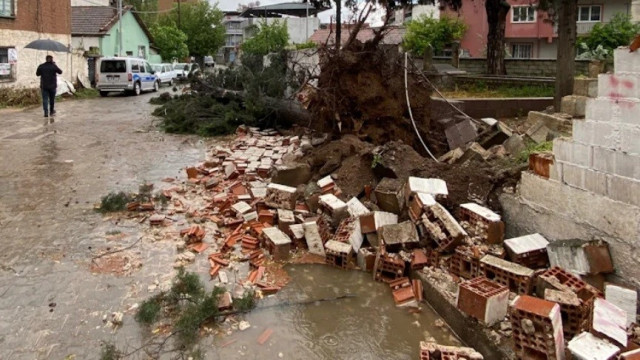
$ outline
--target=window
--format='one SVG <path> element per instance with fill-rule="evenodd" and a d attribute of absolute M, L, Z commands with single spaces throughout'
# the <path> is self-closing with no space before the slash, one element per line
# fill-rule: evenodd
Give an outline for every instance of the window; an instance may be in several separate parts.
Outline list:
<path fill-rule="evenodd" d="M 601 22 L 601 17 L 602 9 L 600 5 L 593 5 L 589 6 L 578 6 L 578 22 Z"/>
<path fill-rule="evenodd" d="M 138 57 L 146 59 L 146 47 L 144 45 L 140 45 L 139 47 L 138 45 Z"/>
<path fill-rule="evenodd" d="M 0 17 L 11 17 L 15 16 L 15 0 L 0 0 Z"/>
<path fill-rule="evenodd" d="M 532 56 L 532 49 L 533 47 L 531 43 L 527 43 L 529 44 L 512 44 L 511 46 L 512 54 L 512 58 L 519 58 L 524 59 L 531 58 Z"/>
<path fill-rule="evenodd" d="M 131 66 L 131 72 L 134 73 L 138 73 L 139 71 L 139 66 L 138 62 L 134 61 L 132 61 Z"/>
<path fill-rule="evenodd" d="M 9 59 L 9 51 L 15 52 L 15 48 L 0 48 L 0 81 L 13 80 L 13 65 Z"/>
<path fill-rule="evenodd" d="M 512 9 L 512 22 L 515 23 L 534 22 L 536 18 L 536 12 L 534 7 L 530 6 L 513 6 Z"/>
<path fill-rule="evenodd" d="M 125 73 L 126 71 L 126 64 L 124 60 L 103 60 L 101 63 L 100 72 L 103 73 Z"/>
<path fill-rule="evenodd" d="M 153 71 L 150 65 L 151 64 L 145 63 L 144 64 L 144 68 L 145 66 L 146 73 L 151 73 Z"/>

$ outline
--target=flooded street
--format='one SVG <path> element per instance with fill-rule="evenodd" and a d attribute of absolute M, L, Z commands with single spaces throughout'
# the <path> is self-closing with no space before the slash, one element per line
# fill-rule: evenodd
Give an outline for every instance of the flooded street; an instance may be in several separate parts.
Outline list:
<path fill-rule="evenodd" d="M 162 189 L 164 177 L 185 178 L 184 167 L 202 162 L 213 140 L 204 141 L 197 137 L 167 135 L 155 129 L 148 100 L 154 95 L 147 94 L 137 97 L 117 97 L 59 102 L 55 122 L 45 122 L 40 108 L 24 111 L 0 110 L 0 320 L 0 359 L 64 359 L 72 354 L 77 359 L 98 359 L 102 342 L 112 342 L 125 352 L 140 346 L 149 332 L 135 323 L 133 306 L 149 296 L 148 285 L 172 279 L 175 271 L 172 267 L 176 252 L 173 241 L 140 241 L 142 227 L 135 219 L 119 221 L 94 212 L 94 204 L 111 191 L 136 191 L 139 184 L 147 180 Z M 297 265 L 288 267 L 292 282 L 278 294 L 259 302 L 259 309 L 243 317 L 253 326 L 242 332 L 205 337 L 200 345 L 209 359 L 306 359 L 416 359 L 419 341 L 431 337 L 443 344 L 456 344 L 457 340 L 445 329 L 433 325 L 438 317 L 425 306 L 418 315 L 396 308 L 388 286 L 372 281 L 370 273 L 339 270 L 320 265 Z M 89 272 L 91 259 L 97 251 L 132 245 L 131 255 L 142 264 L 141 269 L 123 277 Z M 104 326 L 103 317 L 116 311 L 125 312 L 123 326 L 117 330 Z M 192 266 L 188 270 L 198 272 L 207 281 L 206 259 Z M 274 332 L 264 345 L 259 345 L 255 339 L 268 327 Z M 354 295 L 344 299 L 303 304 L 309 300 L 344 295 Z M 147 358 L 140 351 L 129 358 Z"/>

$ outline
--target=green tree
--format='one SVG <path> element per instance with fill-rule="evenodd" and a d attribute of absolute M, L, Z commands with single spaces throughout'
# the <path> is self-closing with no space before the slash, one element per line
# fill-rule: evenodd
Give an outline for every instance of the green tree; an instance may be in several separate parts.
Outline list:
<path fill-rule="evenodd" d="M 186 42 L 190 55 L 200 58 L 204 56 L 214 54 L 224 44 L 225 30 L 222 24 L 223 14 L 217 7 L 212 7 L 208 1 L 200 1 L 193 3 L 182 3 L 178 12 L 174 5 L 174 10 L 159 18 L 158 23 L 163 26 L 175 26 L 187 36 Z"/>
<path fill-rule="evenodd" d="M 438 19 L 434 19 L 428 16 L 424 15 L 417 19 L 409 22 L 407 26 L 407 31 L 404 38 L 403 43 L 404 48 L 411 51 L 417 55 L 423 55 L 425 49 L 428 45 L 432 46 L 435 52 L 439 52 L 454 41 L 462 38 L 467 29 L 467 25 L 460 20 L 444 16 Z"/>
<path fill-rule="evenodd" d="M 139 15 L 147 27 L 152 27 L 155 23 L 157 19 L 158 14 L 156 13 L 158 9 L 158 0 L 125 0 L 122 2 L 126 5 L 132 5 Z"/>
<path fill-rule="evenodd" d="M 604 24 L 600 23 L 595 24 L 590 34 L 579 39 L 579 43 L 584 43 L 591 50 L 595 49 L 600 45 L 610 53 L 619 46 L 628 46 L 636 34 L 640 33 L 640 24 L 635 24 L 631 22 L 630 16 L 620 13 L 615 15 L 613 19 L 608 23 Z"/>
<path fill-rule="evenodd" d="M 265 21 L 261 23 L 259 29 L 254 36 L 243 42 L 242 49 L 244 53 L 253 54 L 261 56 L 281 51 L 287 46 L 289 39 L 286 20 L 282 22 L 276 20 L 270 24 Z"/>
<path fill-rule="evenodd" d="M 154 40 L 154 45 L 160 48 L 159 53 L 165 61 L 170 61 L 173 59 L 183 59 L 189 55 L 189 50 L 186 43 L 188 38 L 186 34 L 180 30 L 174 25 L 166 26 L 158 25 L 154 25 L 150 30 Z"/>

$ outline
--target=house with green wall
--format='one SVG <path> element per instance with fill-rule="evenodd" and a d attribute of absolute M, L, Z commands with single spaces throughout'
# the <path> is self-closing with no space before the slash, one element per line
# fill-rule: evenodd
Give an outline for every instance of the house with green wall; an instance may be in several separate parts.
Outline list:
<path fill-rule="evenodd" d="M 146 59 L 151 63 L 161 63 L 162 59 L 153 45 L 153 39 L 147 27 L 131 6 L 124 6 L 121 19 L 116 8 L 112 6 L 72 6 L 71 28 L 72 52 L 86 55 L 89 81 L 94 79 L 96 58 L 110 56 L 126 56 Z M 122 36 L 122 49 L 120 49 L 120 36 Z"/>

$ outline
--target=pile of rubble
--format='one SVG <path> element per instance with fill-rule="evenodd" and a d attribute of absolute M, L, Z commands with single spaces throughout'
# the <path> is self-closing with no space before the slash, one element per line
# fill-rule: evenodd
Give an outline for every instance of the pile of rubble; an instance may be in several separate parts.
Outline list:
<path fill-rule="evenodd" d="M 638 346 L 636 334 L 626 332 L 636 320 L 636 292 L 613 284 L 604 284 L 603 275 L 614 271 L 606 242 L 576 240 L 550 243 L 538 233 L 504 240 L 504 224 L 498 214 L 476 203 L 461 204 L 457 209 L 447 209 L 448 187 L 444 180 L 433 178 L 382 179 L 374 189 L 366 187 L 359 198 L 342 199 L 342 192 L 330 175 L 309 184 L 309 169 L 294 163 L 312 143 L 309 136 L 283 136 L 274 131 L 240 127 L 235 141 L 213 149 L 208 160 L 196 167 L 186 169 L 188 181 L 162 191 L 170 205 L 149 217 L 151 227 L 168 226 L 176 213 L 184 213 L 188 224 L 180 230 L 179 254 L 175 266 L 183 266 L 201 254 L 209 261 L 209 275 L 224 285 L 230 282 L 227 270 L 243 274 L 235 286 L 252 287 L 265 296 L 276 292 L 287 283 L 275 273 L 282 264 L 300 257 L 315 256 L 329 265 L 344 269 L 358 268 L 371 273 L 374 280 L 387 283 L 394 301 L 398 307 L 416 307 L 423 299 L 423 283 L 414 275 L 421 274 L 457 304 L 458 309 L 488 326 L 499 324 L 503 334 L 512 338 L 517 357 L 523 359 L 564 359 L 565 340 L 570 340 L 567 348 L 578 360 L 596 342 L 598 350 L 612 355 L 593 358 L 608 359 L 625 352 L 623 359 L 632 359 L 628 352 Z M 482 359 L 481 355 L 470 349 L 445 347 L 435 344 L 422 344 L 421 359 Z"/>

